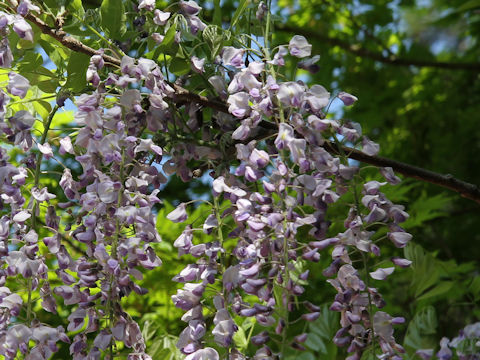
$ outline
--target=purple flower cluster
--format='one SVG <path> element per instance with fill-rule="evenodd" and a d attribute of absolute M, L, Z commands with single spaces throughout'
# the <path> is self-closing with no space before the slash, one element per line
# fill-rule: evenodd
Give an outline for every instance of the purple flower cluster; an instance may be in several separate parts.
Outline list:
<path fill-rule="evenodd" d="M 232 204 L 227 209 L 216 206 L 203 224 L 203 231 L 213 237 L 212 242 L 196 244 L 192 226 L 188 225 L 175 243 L 180 255 L 189 254 L 200 260 L 189 265 L 173 279 L 186 285 L 172 297 L 176 306 L 187 311 L 183 319 L 189 326 L 182 332 L 178 346 L 184 353 L 193 355 L 202 351 L 200 339 L 206 334 L 206 325 L 202 310 L 206 289 L 216 284 L 216 277 L 220 275 L 221 287 L 214 295 L 216 313 L 212 333 L 218 345 L 228 349 L 232 359 L 244 358 L 231 342 L 237 327 L 234 319 L 240 317 L 255 317 L 256 323 L 266 329 L 251 337 L 251 343 L 258 347 L 256 358 L 275 359 L 275 350 L 269 346 L 273 339 L 279 341 L 294 320 L 289 315 L 305 290 L 303 284 L 308 278 L 308 271 L 298 271 L 301 260 L 317 262 L 325 249 L 331 248 L 332 264 L 323 272 L 338 293 L 330 309 L 341 313 L 341 328 L 333 340 L 338 346 L 347 346 L 352 359 L 359 359 L 368 346 L 379 343 L 384 359 L 397 359 L 405 350 L 394 341 L 392 325 L 403 322 L 403 318 L 394 318 L 382 311 L 373 311 L 374 307 L 381 308 L 386 304 L 377 289 L 369 284 L 368 276 L 383 281 L 395 268 L 380 268 L 367 274 L 354 268 L 352 258 L 359 260 L 381 256 L 379 244 L 373 240 L 376 229 L 383 225 L 390 229 L 388 237 L 396 247 L 404 247 L 411 238 L 398 224 L 409 218 L 402 206 L 393 204 L 379 190 L 386 182 L 369 181 L 364 185 L 362 198 L 352 205 L 345 223 L 345 231 L 328 238 L 329 222 L 326 216 L 327 208 L 338 201 L 358 181 L 358 167 L 351 165 L 341 156 L 335 156 L 323 149 L 324 142 L 338 135 L 358 146 L 368 155 L 377 154 L 379 146 L 362 135 L 358 124 L 327 119 L 323 111 L 330 101 L 330 93 L 320 85 L 309 87 L 300 82 L 277 82 L 270 68 L 275 65 L 281 66 L 288 52 L 297 58 L 311 55 L 311 47 L 303 36 L 294 36 L 287 47 L 280 47 L 270 62 L 252 61 L 246 67 L 243 61 L 246 50 L 226 46 L 221 53 L 222 65 L 235 70 L 228 84 L 216 75 L 209 80 L 221 97 L 228 91 L 229 112 L 241 121 L 231 137 L 240 142 L 236 144 L 236 153 L 239 164 L 234 171 L 216 172 L 212 187 L 217 206 L 222 198 Z M 247 141 L 265 119 L 279 123 L 274 142 Z M 224 246 L 222 224 L 230 221 L 236 224 L 227 237 L 238 239 L 231 254 Z M 305 302 L 306 313 L 302 314 L 302 320 L 313 321 L 319 317 L 319 306 Z M 181 223 L 188 218 L 183 202 L 167 218 Z M 357 100 L 355 96 L 343 92 L 338 95 L 347 107 Z M 313 240 L 308 242 L 298 237 L 299 227 L 307 227 Z M 400 180 L 387 168 L 381 171 L 388 182 L 395 184 Z M 306 334 L 301 334 L 289 344 L 296 349 L 302 349 Z M 396 258 L 391 261 L 397 266 L 407 267 L 409 260 Z M 306 214 L 304 205 L 314 210 Z"/>
<path fill-rule="evenodd" d="M 147 115 L 141 104 L 141 93 L 136 89 L 127 89 L 127 84 L 141 84 L 151 91 L 150 98 L 153 111 L 165 108 L 163 97 L 173 90 L 164 83 L 162 75 L 154 62 L 146 59 L 141 59 L 137 62 L 126 56 L 122 61 L 122 75 L 110 74 L 102 84 L 96 72 L 104 65 L 101 56 L 94 55 L 91 60 L 87 77 L 98 90 L 92 94 L 80 96 L 77 100 L 76 120 L 82 127 L 77 136 L 74 148 L 70 139 L 66 137 L 61 144 L 62 151 L 77 154 L 76 159 L 82 166 L 83 173 L 77 182 L 73 179 L 69 169 L 65 169 L 60 184 L 70 202 L 65 206 L 80 206 L 81 224 L 71 232 L 73 238 L 87 245 L 85 257 L 65 264 L 64 268 L 76 273 L 79 277 L 53 290 L 69 305 L 78 304 L 77 308 L 69 317 L 69 331 L 82 329 L 86 316 L 90 320 L 86 328 L 76 336 L 70 350 L 74 357 L 83 358 L 87 352 L 94 358 L 99 358 L 101 353 L 117 341 L 121 341 L 132 351 L 128 359 L 148 359 L 139 326 L 121 308 L 119 300 L 133 292 L 140 295 L 146 294 L 148 290 L 139 286 L 135 281 L 144 278 L 139 268 L 150 270 L 162 264 L 151 245 L 160 241 L 152 208 L 161 201 L 158 197 L 160 185 L 167 180 L 152 162 L 160 162 L 164 151 L 149 138 L 141 138 L 143 129 L 157 126 L 153 117 Z M 104 106 L 107 95 L 104 90 L 107 85 L 121 90 L 116 102 L 109 101 L 110 106 Z M 87 343 L 85 334 L 99 331 L 92 345 Z M 100 283 L 101 292 L 90 294 L 89 288 L 95 287 Z"/>
<path fill-rule="evenodd" d="M 160 241 L 152 209 L 159 201 L 159 186 L 167 180 L 157 167 L 151 164 L 161 162 L 163 150 L 149 138 L 142 137 L 143 128 L 159 128 L 159 116 L 154 112 L 165 110 L 168 106 L 162 98 L 174 92 L 163 80 L 161 72 L 153 61 L 145 59 L 136 60 L 126 57 L 122 60 L 122 75 L 111 73 L 103 83 L 97 71 L 104 66 L 102 50 L 91 58 L 86 79 L 99 90 L 78 97 L 75 120 L 81 128 L 73 141 L 69 135 L 60 140 L 59 154 L 73 154 L 84 171 L 78 179 L 73 178 L 70 169 L 65 168 L 59 183 L 69 201 L 57 206 L 76 214 L 77 226 L 68 225 L 60 230 L 60 218 L 49 202 L 56 198 L 44 187 L 35 186 L 29 190 L 35 205 L 26 204 L 21 189 L 26 185 L 27 167 L 35 169 L 35 162 L 26 162 L 26 167 L 11 166 L 6 149 L 0 148 L 0 208 L 9 212 L 0 219 L 1 262 L 0 279 L 0 354 L 12 360 L 20 350 L 29 359 L 47 359 L 57 350 L 56 341 L 70 342 L 62 327 L 53 329 L 35 320 L 29 293 L 36 291 L 40 293 L 42 309 L 56 314 L 58 298 L 71 308 L 67 330 L 76 332 L 69 349 L 73 359 L 100 359 L 104 350 L 115 349 L 115 343 L 119 341 L 132 350 L 129 359 L 148 359 L 139 326 L 120 306 L 121 299 L 132 293 L 142 295 L 149 291 L 135 283 L 143 278 L 140 268 L 151 270 L 162 263 L 150 244 Z M 26 152 L 32 148 L 34 141 L 31 132 L 35 118 L 27 111 L 19 111 L 5 120 L 6 109 L 9 99 L 5 92 L 0 91 L 0 133 Z M 10 24 L 21 37 L 32 39 L 32 30 L 21 16 L 0 13 L 2 31 L 6 32 Z M 39 238 L 33 225 L 38 214 L 34 210 L 39 204 L 46 204 L 48 209 L 42 220 L 52 235 L 41 239 L 46 246 L 47 253 L 39 251 Z M 11 94 L 23 98 L 30 87 L 28 81 L 21 75 L 11 72 L 6 90 Z M 6 278 L 21 278 L 29 294 L 28 302 L 5 286 Z M 141 84 L 150 90 L 151 107 L 149 115 L 141 106 L 140 91 L 126 88 L 131 84 Z M 84 255 L 75 259 L 61 240 L 64 236 L 84 244 Z M 11 66 L 11 54 L 5 36 L 2 40 L 2 66 Z M 37 146 L 41 155 L 37 160 L 54 156 L 51 144 L 38 142 Z M 48 271 L 54 271 L 63 285 L 52 287 L 47 278 Z M 120 91 L 116 99 L 109 98 L 106 89 L 114 86 Z M 19 11 L 37 10 L 28 1 L 19 4 Z M 45 256 L 56 257 L 55 268 L 49 269 L 45 262 Z M 27 311 L 27 322 L 15 324 L 17 316 L 23 311 Z M 92 342 L 86 339 L 89 333 L 98 333 Z M 31 341 L 36 345 L 32 348 L 28 348 Z"/>
<path fill-rule="evenodd" d="M 443 337 L 440 342 L 440 350 L 434 355 L 434 349 L 420 349 L 416 351 L 416 355 L 417 355 L 424 360 L 436 359 L 443 360 L 449 360 L 455 357 L 461 360 L 480 360 L 480 322 L 468 325 L 459 332 L 459 335 L 451 340 L 446 337 Z"/>

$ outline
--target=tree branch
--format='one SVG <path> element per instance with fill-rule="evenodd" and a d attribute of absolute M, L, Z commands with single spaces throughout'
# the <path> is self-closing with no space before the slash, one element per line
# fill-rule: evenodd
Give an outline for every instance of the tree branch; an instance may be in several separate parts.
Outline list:
<path fill-rule="evenodd" d="M 431 183 L 456 192 L 460 194 L 464 197 L 474 201 L 480 204 L 480 188 L 476 185 L 455 178 L 450 174 L 445 174 L 445 175 L 433 172 L 423 168 L 379 156 L 369 156 L 358 150 L 348 147 L 343 147 L 343 152 L 347 154 L 349 158 L 380 167 L 390 167 L 396 172 L 408 177 Z M 329 152 L 333 154 L 341 154 L 340 150 L 337 144 L 330 142 L 326 142 L 323 147 Z"/>
<path fill-rule="evenodd" d="M 80 41 L 70 36 L 64 31 L 60 29 L 56 29 L 51 27 L 38 17 L 29 13 L 25 18 L 37 26 L 41 31 L 43 33 L 50 36 L 55 39 L 67 48 L 73 51 L 83 53 L 90 56 L 97 55 L 98 51 L 84 44 Z M 175 89 L 175 94 L 173 100 L 176 102 L 193 102 L 228 114 L 228 107 L 223 103 L 211 100 L 204 96 L 193 93 L 178 85 L 167 82 Z M 121 60 L 111 56 L 103 54 L 103 58 L 106 62 L 120 67 Z"/>
<path fill-rule="evenodd" d="M 395 66 L 405 66 L 428 67 L 438 68 L 452 70 L 457 70 L 480 71 L 480 63 L 445 62 L 435 61 L 429 61 L 404 58 L 393 56 L 385 56 L 380 53 L 366 49 L 358 45 L 351 44 L 340 39 L 328 36 L 317 31 L 306 28 L 299 28 L 286 24 L 276 24 L 274 29 L 281 31 L 290 32 L 304 36 L 307 38 L 313 38 L 325 43 L 342 48 L 346 51 L 358 56 L 372 59 L 372 60 Z"/>
<path fill-rule="evenodd" d="M 349 158 L 380 167 L 392 167 L 394 171 L 405 176 L 432 183 L 459 193 L 464 197 L 480 203 L 480 190 L 477 186 L 455 178 L 451 174 L 443 175 L 418 167 L 379 156 L 369 156 L 354 148 L 343 147 L 344 153 L 348 154 Z M 379 61 L 397 65 L 431 66 L 452 69 L 480 70 L 480 64 L 427 62 L 419 61 L 408 61 L 404 59 L 389 59 L 365 49 L 360 49 L 336 39 L 325 37 L 307 29 L 300 30 L 277 26 L 279 30 L 292 31 L 312 37 L 320 37 L 333 45 L 337 45 L 355 54 L 369 57 Z M 33 23 L 44 33 L 52 37 L 71 50 L 92 56 L 98 54 L 97 50 L 89 47 L 78 40 L 68 35 L 65 31 L 52 28 L 36 16 L 29 14 L 26 18 Z M 228 114 L 228 106 L 223 102 L 211 100 L 204 96 L 193 93 L 178 85 L 169 83 L 175 90 L 173 101 L 179 103 L 192 102 Z M 340 150 L 336 144 L 327 141 L 323 147 L 332 154 L 340 154 Z M 103 55 L 104 60 L 111 64 L 119 66 L 122 61 L 111 56 Z M 268 131 L 276 131 L 276 125 L 264 121 L 259 125 Z"/>

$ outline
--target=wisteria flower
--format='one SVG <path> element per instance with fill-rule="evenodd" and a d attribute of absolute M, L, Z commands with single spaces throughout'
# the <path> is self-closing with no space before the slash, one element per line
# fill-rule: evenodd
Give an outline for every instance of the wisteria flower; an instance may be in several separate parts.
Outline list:
<path fill-rule="evenodd" d="M 192 56 L 191 61 L 192 68 L 195 72 L 199 73 L 203 73 L 204 71 L 204 67 L 205 59 L 201 59 L 195 56 Z"/>
<path fill-rule="evenodd" d="M 60 140 L 60 145 L 59 152 L 61 155 L 65 155 L 66 153 L 73 154 L 74 154 L 74 151 L 73 146 L 71 140 L 69 136 L 66 136 Z"/>
<path fill-rule="evenodd" d="M 186 14 L 191 16 L 196 15 L 199 13 L 202 8 L 194 1 L 192 0 L 190 1 L 180 1 L 180 7 L 183 11 Z"/>
<path fill-rule="evenodd" d="M 8 42 L 8 38 L 3 38 L 5 39 L 0 40 L 0 67 L 6 68 L 10 68 L 13 60 L 13 55 L 9 46 Z"/>
<path fill-rule="evenodd" d="M 48 143 L 42 144 L 38 143 L 37 145 L 40 152 L 44 155 L 45 159 L 49 159 L 49 158 L 53 157 L 53 151 L 51 147 Z"/>
<path fill-rule="evenodd" d="M 412 235 L 408 233 L 399 231 L 395 232 L 392 232 L 388 233 L 388 238 L 393 242 L 396 247 L 401 248 L 405 247 L 410 240 L 412 239 Z"/>
<path fill-rule="evenodd" d="M 381 173 L 388 182 L 393 185 L 399 184 L 401 180 L 395 175 L 392 168 L 390 167 L 383 167 L 385 168 L 380 168 L 380 171 Z"/>
<path fill-rule="evenodd" d="M 174 222 L 184 222 L 187 218 L 188 216 L 186 210 L 186 203 L 182 203 L 178 205 L 176 209 L 171 212 L 167 215 L 167 219 L 168 219 Z"/>
<path fill-rule="evenodd" d="M 319 61 L 320 57 L 319 55 L 316 55 L 311 58 L 307 58 L 302 60 L 298 63 L 298 67 L 302 69 L 306 70 L 313 74 L 317 73 L 320 69 L 319 65 L 315 64 Z"/>
<path fill-rule="evenodd" d="M 345 104 L 343 105 L 349 106 L 354 105 L 352 104 L 358 100 L 358 98 L 353 95 L 350 94 L 345 92 L 341 92 L 336 96 Z"/>
<path fill-rule="evenodd" d="M 34 36 L 32 27 L 22 18 L 20 16 L 20 19 L 16 18 L 13 25 L 13 30 L 17 33 L 20 38 L 33 42 L 33 40 Z"/>
<path fill-rule="evenodd" d="M 290 125 L 283 123 L 282 122 L 279 126 L 279 130 L 278 135 L 274 142 L 276 147 L 280 150 L 286 147 L 294 138 L 293 133 L 293 129 Z"/>
<path fill-rule="evenodd" d="M 30 83 L 29 82 L 26 78 L 16 73 L 10 71 L 9 76 L 9 82 L 7 86 L 7 90 L 13 95 L 18 96 L 21 98 L 24 98 L 26 94 L 30 87 Z"/>
<path fill-rule="evenodd" d="M 249 105 L 249 95 L 244 92 L 239 92 L 229 96 L 227 102 L 229 105 L 228 111 L 233 115 L 238 118 L 242 118 L 246 116 L 250 113 L 251 109 Z"/>
<path fill-rule="evenodd" d="M 56 196 L 55 194 L 48 193 L 48 189 L 45 187 L 41 189 L 38 189 L 37 187 L 33 187 L 31 191 L 32 196 L 38 201 L 42 202 L 44 201 L 48 201 L 57 197 Z"/>
<path fill-rule="evenodd" d="M 154 12 L 154 16 L 153 20 L 155 24 L 160 25 L 162 26 L 166 24 L 168 19 L 170 18 L 171 13 L 169 12 L 164 12 L 158 9 L 155 9 Z"/>
<path fill-rule="evenodd" d="M 290 52 L 291 55 L 301 58 L 310 56 L 311 54 L 312 45 L 310 45 L 304 36 L 298 35 L 296 35 L 290 40 L 288 48 Z"/>
<path fill-rule="evenodd" d="M 394 267 L 389 267 L 391 268 L 380 268 L 373 272 L 370 272 L 370 276 L 374 279 L 379 280 L 385 280 L 387 277 L 388 276 L 393 273 L 395 269 Z"/>
<path fill-rule="evenodd" d="M 40 8 L 37 6 L 32 4 L 30 0 L 21 0 L 17 8 L 17 13 L 22 16 L 26 16 L 27 15 L 29 11 L 40 12 Z"/>
<path fill-rule="evenodd" d="M 138 6 L 139 9 L 143 9 L 143 8 L 149 11 L 153 11 L 155 8 L 155 0 L 141 0 Z"/>
<path fill-rule="evenodd" d="M 208 347 L 204 349 L 201 349 L 189 355 L 184 359 L 186 360 L 219 360 L 219 355 L 218 353 L 215 349 Z"/>
<path fill-rule="evenodd" d="M 222 53 L 222 60 L 224 64 L 225 65 L 230 66 L 228 65 L 233 66 L 239 68 L 243 67 L 244 65 L 243 57 L 245 50 L 241 49 L 239 49 L 229 46 L 223 48 Z"/>
<path fill-rule="evenodd" d="M 302 103 L 305 91 L 305 88 L 299 84 L 295 82 L 286 82 L 281 84 L 280 85 L 279 90 L 277 94 L 278 99 L 286 106 L 292 106 L 299 107 Z"/>

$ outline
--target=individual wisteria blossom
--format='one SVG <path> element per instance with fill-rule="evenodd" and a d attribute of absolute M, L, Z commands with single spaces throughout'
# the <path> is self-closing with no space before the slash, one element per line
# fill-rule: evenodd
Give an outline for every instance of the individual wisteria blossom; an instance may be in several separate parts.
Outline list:
<path fill-rule="evenodd" d="M 28 80 L 24 77 L 16 73 L 12 72 L 10 73 L 9 74 L 9 82 L 7 86 L 7 89 L 10 94 L 24 98 L 26 94 L 30 87 L 30 84 Z"/>
<path fill-rule="evenodd" d="M 13 56 L 10 48 L 8 39 L 6 36 L 2 36 L 0 40 L 0 67 L 5 68 L 10 68 L 13 60 Z M 5 30 L 1 30 L 1 32 L 5 32 Z"/>
<path fill-rule="evenodd" d="M 256 18 L 261 21 L 265 16 L 268 10 L 268 8 L 265 2 L 261 1 L 260 2 L 257 9 L 256 14 Z"/>
<path fill-rule="evenodd" d="M 38 12 L 36 13 L 40 12 L 40 8 L 37 6 L 33 4 L 32 4 L 30 0 L 21 0 L 18 5 L 17 8 L 17 13 L 20 15 L 25 17 L 28 13 L 29 11 Z"/>
<path fill-rule="evenodd" d="M 389 267 L 391 268 L 380 268 L 373 272 L 370 272 L 370 276 L 374 279 L 379 280 L 385 280 L 387 277 L 388 276 L 392 274 L 395 268 L 393 267 Z"/>
<path fill-rule="evenodd" d="M 224 64 L 225 65 L 229 66 L 233 66 L 237 68 L 244 66 L 244 62 L 243 57 L 245 52 L 243 49 L 239 49 L 229 46 L 223 48 L 222 53 L 222 60 Z"/>
<path fill-rule="evenodd" d="M 162 26 L 166 24 L 168 19 L 170 18 L 171 13 L 169 12 L 164 12 L 158 9 L 155 9 L 154 12 L 154 16 L 153 20 L 155 24 L 160 25 Z"/>
<path fill-rule="evenodd" d="M 16 18 L 13 22 L 13 30 L 17 33 L 20 38 L 30 41 L 33 41 L 33 30 L 29 23 L 22 18 L 20 17 L 21 18 Z"/>
<path fill-rule="evenodd" d="M 140 0 L 139 3 L 138 8 L 141 9 L 145 9 L 149 11 L 153 11 L 155 8 L 155 0 Z"/>
<path fill-rule="evenodd" d="M 340 92 L 337 96 L 346 106 L 350 106 L 354 104 L 358 99 L 358 98 L 353 95 L 350 94 L 345 92 Z"/>
<path fill-rule="evenodd" d="M 204 72 L 204 69 L 205 59 L 201 59 L 195 56 L 194 55 L 191 59 L 192 68 L 195 72 L 202 73 Z"/>
<path fill-rule="evenodd" d="M 219 358 L 218 352 L 215 349 L 211 348 L 207 348 L 196 351 L 196 352 L 189 355 L 184 359 L 188 360 L 218 360 Z"/>
<path fill-rule="evenodd" d="M 300 68 L 308 71 L 313 74 L 317 73 L 320 69 L 319 65 L 315 64 L 320 60 L 320 55 L 316 55 L 311 58 L 305 58 L 300 61 L 299 60 L 298 67 Z"/>
<path fill-rule="evenodd" d="M 290 54 L 296 57 L 302 58 L 310 56 L 311 54 L 312 45 L 308 43 L 307 39 L 303 36 L 299 35 L 294 35 L 296 36 L 293 36 L 289 43 L 288 49 L 289 49 Z"/>
<path fill-rule="evenodd" d="M 72 144 L 71 139 L 68 135 L 60 140 L 60 145 L 59 152 L 62 156 L 63 155 L 67 153 L 74 154 L 74 149 Z"/>
<path fill-rule="evenodd" d="M 176 209 L 167 215 L 167 219 L 168 219 L 174 222 L 184 222 L 187 218 L 188 216 L 186 210 L 186 205 L 185 203 L 181 203 Z"/>

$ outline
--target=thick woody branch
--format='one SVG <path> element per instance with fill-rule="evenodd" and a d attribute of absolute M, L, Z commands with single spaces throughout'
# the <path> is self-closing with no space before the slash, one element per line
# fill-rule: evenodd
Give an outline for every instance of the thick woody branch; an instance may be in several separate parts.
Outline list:
<path fill-rule="evenodd" d="M 379 156 L 369 156 L 356 149 L 344 147 L 343 152 L 347 154 L 349 158 L 380 167 L 392 167 L 394 171 L 405 176 L 432 183 L 459 193 L 464 197 L 480 203 L 480 190 L 477 186 L 455 178 L 451 175 L 443 175 L 418 167 Z M 286 26 L 277 25 L 277 29 L 292 31 L 311 37 L 319 36 L 324 40 L 332 44 L 337 45 L 357 55 L 363 55 L 382 62 L 398 65 L 430 66 L 443 68 L 454 69 L 480 70 L 480 64 L 428 62 L 386 58 L 379 54 L 373 53 L 365 49 L 356 48 L 337 39 L 325 37 L 307 29 L 300 31 L 296 29 L 291 29 Z M 68 35 L 65 31 L 52 28 L 36 16 L 29 14 L 26 18 L 34 24 L 44 33 L 52 37 L 71 50 L 92 56 L 98 54 L 97 50 L 87 46 L 78 40 Z M 177 84 L 170 84 L 175 90 L 173 101 L 179 103 L 191 102 L 202 106 L 211 108 L 220 112 L 228 113 L 228 107 L 224 102 L 216 101 L 191 92 Z M 335 143 L 327 142 L 324 146 L 326 150 L 333 154 L 340 154 L 340 149 Z M 111 56 L 103 55 L 104 60 L 108 63 L 119 66 L 122 61 Z M 265 121 L 260 124 L 268 133 L 276 130 L 276 125 Z"/>
<path fill-rule="evenodd" d="M 480 204 L 480 188 L 476 185 L 455 178 L 450 174 L 440 174 L 415 166 L 380 156 L 369 156 L 358 150 L 348 147 L 343 147 L 343 152 L 350 158 L 361 162 L 366 163 L 380 167 L 391 167 L 394 171 L 403 175 L 440 186 L 459 193 L 464 197 L 474 201 Z M 324 146 L 327 151 L 333 154 L 340 154 L 341 152 L 337 144 L 328 141 Z"/>
<path fill-rule="evenodd" d="M 98 51 L 84 44 L 80 41 L 70 36 L 64 31 L 60 29 L 56 29 L 51 27 L 39 18 L 29 13 L 25 18 L 37 26 L 41 31 L 43 33 L 50 36 L 55 39 L 67 48 L 73 51 L 80 52 L 90 56 L 98 54 Z M 218 111 L 227 113 L 228 111 L 226 104 L 210 100 L 207 97 L 192 93 L 186 89 L 176 84 L 169 84 L 175 89 L 175 95 L 173 99 L 176 102 L 194 102 L 203 106 L 209 107 Z M 103 54 L 103 57 L 106 62 L 110 64 L 120 66 L 121 60 L 111 56 Z"/>
<path fill-rule="evenodd" d="M 41 19 L 29 13 L 25 18 L 37 26 L 41 31 L 43 33 L 50 36 L 55 39 L 63 45 L 73 51 L 83 53 L 87 55 L 92 56 L 98 53 L 96 50 L 84 44 L 78 40 L 70 36 L 64 31 L 60 29 L 52 28 Z M 120 66 L 121 61 L 118 59 L 108 55 L 103 55 L 104 60 L 109 63 L 115 65 Z"/>
<path fill-rule="evenodd" d="M 394 56 L 385 56 L 380 53 L 367 49 L 358 45 L 351 44 L 340 39 L 329 36 L 308 28 L 300 28 L 285 24 L 276 24 L 274 29 L 281 31 L 292 32 L 296 34 L 302 35 L 308 38 L 315 39 L 333 46 L 337 46 L 346 51 L 360 57 L 368 58 L 383 63 L 396 66 L 406 66 L 427 67 L 456 70 L 480 71 L 480 63 L 452 62 L 430 61 L 406 58 Z"/>

